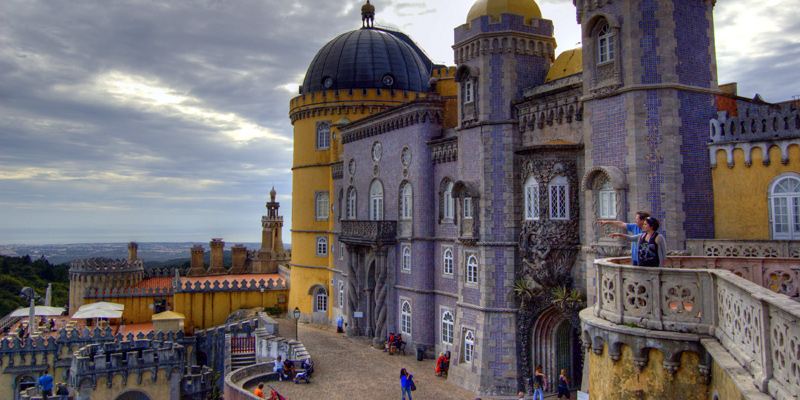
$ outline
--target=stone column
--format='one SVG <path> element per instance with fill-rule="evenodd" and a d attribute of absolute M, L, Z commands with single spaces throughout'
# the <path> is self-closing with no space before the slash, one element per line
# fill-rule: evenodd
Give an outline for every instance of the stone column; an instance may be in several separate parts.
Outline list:
<path fill-rule="evenodd" d="M 211 252 L 210 263 L 210 268 L 208 272 L 210 275 L 217 274 L 224 274 L 227 272 L 224 267 L 223 254 L 224 256 L 224 248 L 225 242 L 220 238 L 214 238 L 210 243 Z"/>
<path fill-rule="evenodd" d="M 345 313 L 347 324 L 348 325 L 346 331 L 348 336 L 354 336 L 358 334 L 356 327 L 356 321 L 353 315 L 358 308 L 359 297 L 358 293 L 357 266 L 359 255 L 354 246 L 347 245 L 346 247 L 348 254 L 348 261 L 347 265 L 348 275 L 347 281 L 348 285 L 346 309 Z"/>
<path fill-rule="evenodd" d="M 383 341 L 385 340 L 387 332 L 387 306 L 386 302 L 387 292 L 387 286 L 386 282 L 387 272 L 387 250 L 383 247 L 379 247 L 374 250 L 375 254 L 376 281 L 375 292 L 374 322 L 375 330 L 373 334 L 373 345 L 382 348 Z"/>
<path fill-rule="evenodd" d="M 187 274 L 189 276 L 200 276 L 205 274 L 204 259 L 204 248 L 200 245 L 194 245 L 191 250 L 191 260 L 190 269 Z"/>

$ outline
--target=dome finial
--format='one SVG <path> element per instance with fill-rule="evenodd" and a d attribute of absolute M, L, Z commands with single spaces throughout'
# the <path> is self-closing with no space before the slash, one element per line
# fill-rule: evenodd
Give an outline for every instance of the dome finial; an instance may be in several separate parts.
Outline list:
<path fill-rule="evenodd" d="M 369 0 L 364 4 L 361 9 L 362 17 L 362 28 L 370 28 L 374 27 L 375 7 L 371 4 Z"/>

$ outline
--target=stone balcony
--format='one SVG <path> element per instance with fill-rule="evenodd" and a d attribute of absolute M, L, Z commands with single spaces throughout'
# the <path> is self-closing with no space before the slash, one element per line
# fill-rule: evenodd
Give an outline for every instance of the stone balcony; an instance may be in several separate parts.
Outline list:
<path fill-rule="evenodd" d="M 717 372 L 710 374 L 712 364 L 723 371 L 744 398 L 793 398 L 800 390 L 800 309 L 797 284 L 800 280 L 800 260 L 788 258 L 756 258 L 670 257 L 664 268 L 636 267 L 628 265 L 630 258 L 614 258 L 595 261 L 597 301 L 594 306 L 581 312 L 584 342 L 599 356 L 605 348 L 608 356 L 615 362 L 620 359 L 620 348 L 624 345 L 633 348 L 633 362 L 641 370 L 647 365 L 650 349 L 662 350 L 664 368 L 674 375 L 684 361 L 680 354 L 688 351 L 700 355 L 699 372 L 708 380 L 725 380 Z M 720 386 L 720 382 L 709 382 L 709 391 Z"/>
<path fill-rule="evenodd" d="M 779 258 L 791 258 L 800 259 L 800 240 L 741 240 L 711 239 L 705 240 L 691 239 L 687 241 L 687 249 L 692 256 L 720 257 Z"/>
<path fill-rule="evenodd" d="M 395 243 L 397 235 L 397 222 L 382 220 L 377 221 L 361 220 L 342 220 L 341 234 L 339 240 L 347 244 L 356 245 L 386 245 Z"/>

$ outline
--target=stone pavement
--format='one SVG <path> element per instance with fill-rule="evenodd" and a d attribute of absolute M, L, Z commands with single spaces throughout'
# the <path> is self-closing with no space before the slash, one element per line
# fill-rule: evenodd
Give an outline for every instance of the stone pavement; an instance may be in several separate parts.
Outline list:
<path fill-rule="evenodd" d="M 401 368 L 406 368 L 413 374 L 417 389 L 413 394 L 415 399 L 458 400 L 472 400 L 478 396 L 449 383 L 444 379 L 434 376 L 434 360 L 417 361 L 410 351 L 405 356 L 399 355 L 390 356 L 382 351 L 371 347 L 364 338 L 349 338 L 342 334 L 338 334 L 333 330 L 300 323 L 299 330 L 299 337 L 310 353 L 315 363 L 315 371 L 310 385 L 287 382 L 269 382 L 273 387 L 290 400 L 310 399 L 347 400 L 400 399 L 399 372 Z M 279 328 L 282 336 L 289 338 L 294 338 L 294 324 L 281 319 Z"/>

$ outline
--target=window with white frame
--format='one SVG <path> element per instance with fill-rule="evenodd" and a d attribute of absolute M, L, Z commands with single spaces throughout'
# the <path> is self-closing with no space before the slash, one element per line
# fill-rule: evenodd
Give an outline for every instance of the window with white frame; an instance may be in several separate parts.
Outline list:
<path fill-rule="evenodd" d="M 411 269 L 411 251 L 410 246 L 403 246 L 402 253 L 402 262 L 401 260 L 402 269 L 406 271 L 410 271 Z"/>
<path fill-rule="evenodd" d="M 443 273 L 449 275 L 453 275 L 453 262 L 454 264 L 453 256 L 453 252 L 451 248 L 445 248 L 443 255 Z"/>
<path fill-rule="evenodd" d="M 475 348 L 475 340 L 474 331 L 469 329 L 464 330 L 463 351 L 463 361 L 470 364 L 473 360 Z"/>
<path fill-rule="evenodd" d="M 606 63 L 614 60 L 615 56 L 614 34 L 607 22 L 604 21 L 598 32 L 598 63 Z"/>
<path fill-rule="evenodd" d="M 317 125 L 317 131 L 316 146 L 318 150 L 328 149 L 330 146 L 330 124 L 326 122 L 322 122 Z"/>
<path fill-rule="evenodd" d="M 467 79 L 464 84 L 464 103 L 472 103 L 474 100 L 474 84 L 472 80 L 473 79 Z"/>
<path fill-rule="evenodd" d="M 444 219 L 452 220 L 454 217 L 454 200 L 452 196 L 453 188 L 453 183 L 447 180 L 443 193 L 443 200 L 442 198 L 444 208 L 443 211 L 443 215 Z"/>
<path fill-rule="evenodd" d="M 467 260 L 466 267 L 466 283 L 478 283 L 478 261 L 476 256 L 470 255 Z"/>
<path fill-rule="evenodd" d="M 338 292 L 338 304 L 339 308 L 343 308 L 344 306 L 344 289 L 345 285 L 343 281 L 339 281 Z"/>
<path fill-rule="evenodd" d="M 315 292 L 315 297 L 314 312 L 326 312 L 328 305 L 328 298 L 327 293 L 324 288 L 318 288 Z"/>
<path fill-rule="evenodd" d="M 564 176 L 559 176 L 552 179 L 549 185 L 549 197 L 550 219 L 555 220 L 565 220 L 569 219 L 569 194 L 568 181 Z"/>
<path fill-rule="evenodd" d="M 412 207 L 413 203 L 412 196 L 412 189 L 410 183 L 406 182 L 401 186 L 400 197 L 400 220 L 410 220 L 412 217 Z"/>
<path fill-rule="evenodd" d="M 473 217 L 473 211 L 472 198 L 470 197 L 464 197 L 463 202 L 463 210 L 464 218 L 467 219 L 472 219 Z"/>
<path fill-rule="evenodd" d="M 454 324 L 454 316 L 452 312 L 446 309 L 442 314 L 441 325 L 441 335 L 442 343 L 451 345 L 453 344 Z"/>
<path fill-rule="evenodd" d="M 539 185 L 537 180 L 531 176 L 526 181 L 524 185 L 524 194 L 525 198 L 524 202 L 525 210 L 525 220 L 539 220 Z"/>
<path fill-rule="evenodd" d="M 374 180 L 370 187 L 370 220 L 376 221 L 383 220 L 383 187 L 380 181 Z"/>
<path fill-rule="evenodd" d="M 400 328 L 402 334 L 412 335 L 412 311 L 410 303 L 406 300 L 402 300 L 401 307 L 400 324 Z"/>
<path fill-rule="evenodd" d="M 329 196 L 328 192 L 317 192 L 315 196 L 315 212 L 317 220 L 324 220 L 328 219 L 330 206 L 329 203 Z"/>
<path fill-rule="evenodd" d="M 347 220 L 355 220 L 356 218 L 357 195 L 355 187 L 350 187 L 347 193 L 346 216 Z"/>
<path fill-rule="evenodd" d="M 800 239 L 800 175 L 794 174 L 787 174 L 777 178 L 771 186 L 770 192 L 769 196 L 772 216 L 771 225 L 773 235 L 773 239 L 791 240 Z"/>
<path fill-rule="evenodd" d="M 615 219 L 617 206 L 616 196 L 616 192 L 607 179 L 600 188 L 598 192 L 598 217 L 604 219 Z"/>
<path fill-rule="evenodd" d="M 327 256 L 328 252 L 328 242 L 326 237 L 318 237 L 317 240 L 317 247 L 316 245 L 317 256 Z"/>

